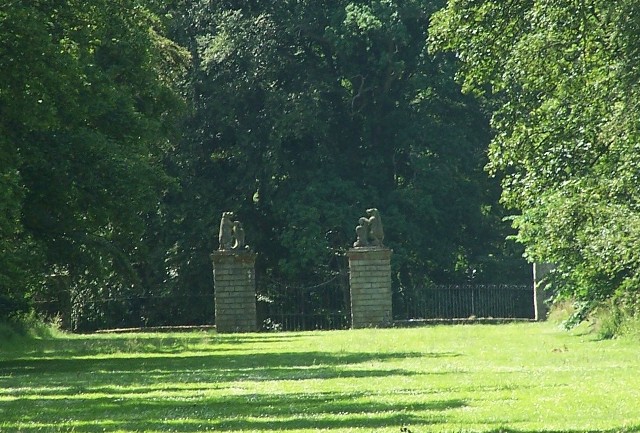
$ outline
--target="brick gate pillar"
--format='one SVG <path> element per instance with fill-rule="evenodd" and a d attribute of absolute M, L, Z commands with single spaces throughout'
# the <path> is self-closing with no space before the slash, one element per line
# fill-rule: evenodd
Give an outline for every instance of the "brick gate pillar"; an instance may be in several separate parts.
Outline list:
<path fill-rule="evenodd" d="M 390 261 L 392 250 L 382 247 L 362 247 L 350 249 L 347 253 L 349 261 L 349 275 L 351 299 L 352 328 L 379 327 L 390 326 L 392 322 L 392 307 L 391 270 Z"/>
<path fill-rule="evenodd" d="M 221 333 L 240 332 L 257 332 L 255 265 L 256 254 L 247 250 L 222 250 L 214 252 L 211 256 L 213 263 L 216 331 Z"/>

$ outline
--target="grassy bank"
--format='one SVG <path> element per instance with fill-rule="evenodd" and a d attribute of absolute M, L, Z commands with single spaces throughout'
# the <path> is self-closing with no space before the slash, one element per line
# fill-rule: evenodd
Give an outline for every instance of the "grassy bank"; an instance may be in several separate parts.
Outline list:
<path fill-rule="evenodd" d="M 52 338 L 63 335 L 55 324 L 46 323 L 34 316 L 25 316 L 11 320 L 0 320 L 0 356 L 2 356 L 2 351 L 12 350 L 13 351 L 20 351 L 23 346 L 31 346 L 36 340 L 40 340 L 46 338 Z"/>
<path fill-rule="evenodd" d="M 78 432 L 119 431 L 233 431 L 237 432 L 306 431 L 400 432 L 404 426 L 413 432 L 597 432 L 640 431 L 640 352 L 634 340 L 596 341 L 585 335 L 570 334 L 548 324 L 512 324 L 506 325 L 441 326 L 410 329 L 370 330 L 300 333 L 221 335 L 210 332 L 178 334 L 136 334 L 73 336 L 40 341 L 37 345 L 0 353 L 0 431 L 74 431 Z"/>

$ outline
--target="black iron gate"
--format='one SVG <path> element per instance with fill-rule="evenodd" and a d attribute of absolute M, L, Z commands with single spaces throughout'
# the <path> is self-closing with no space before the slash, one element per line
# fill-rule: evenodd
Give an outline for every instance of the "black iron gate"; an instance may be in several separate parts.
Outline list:
<path fill-rule="evenodd" d="M 433 319 L 457 319 L 480 318 L 513 319 L 534 319 L 533 287 L 529 285 L 435 285 L 426 287 L 414 288 L 404 288 L 394 291 L 393 308 L 394 320 Z"/>
<path fill-rule="evenodd" d="M 278 330 L 287 331 L 327 329 L 347 329 L 351 326 L 348 276 L 346 272 L 336 274 L 327 281 L 311 286 L 298 286 L 265 279 L 258 281 L 257 293 L 258 321 L 259 327 L 263 330 Z"/>

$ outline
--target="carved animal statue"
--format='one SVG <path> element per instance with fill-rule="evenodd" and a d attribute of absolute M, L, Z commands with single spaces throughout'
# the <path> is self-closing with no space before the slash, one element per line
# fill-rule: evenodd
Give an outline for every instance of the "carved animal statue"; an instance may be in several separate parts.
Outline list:
<path fill-rule="evenodd" d="M 219 233 L 219 250 L 223 250 L 232 249 L 233 245 L 233 229 L 234 223 L 232 220 L 233 212 L 223 212 L 220 224 Z"/>
<path fill-rule="evenodd" d="M 382 224 L 379 212 L 377 208 L 371 208 L 367 209 L 366 213 L 368 217 L 369 231 L 369 240 L 371 245 L 381 247 L 383 246 L 384 233 Z"/>
<path fill-rule="evenodd" d="M 233 244 L 232 249 L 236 250 L 245 248 L 245 233 L 242 224 L 238 220 L 233 222 L 232 232 Z"/>
<path fill-rule="evenodd" d="M 355 228 L 357 238 L 352 247 L 360 248 L 358 247 L 365 247 L 369 245 L 369 223 L 368 218 L 363 217 L 359 218 L 359 225 Z"/>

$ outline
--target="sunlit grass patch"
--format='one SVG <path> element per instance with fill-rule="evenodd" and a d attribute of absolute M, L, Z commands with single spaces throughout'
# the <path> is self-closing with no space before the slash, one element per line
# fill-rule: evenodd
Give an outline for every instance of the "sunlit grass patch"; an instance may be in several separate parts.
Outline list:
<path fill-rule="evenodd" d="M 294 333 L 219 335 L 213 332 L 166 334 L 72 335 L 42 340 L 33 346 L 3 352 L 0 358 L 0 431 L 74 431 L 78 432 L 161 431 L 309 432 L 314 431 L 399 432 L 404 428 L 414 432 L 612 432 L 640 430 L 640 351 L 632 340 L 597 341 L 589 336 L 572 335 L 549 324 L 513 324 L 507 325 L 442 326 L 421 328 Z"/>

